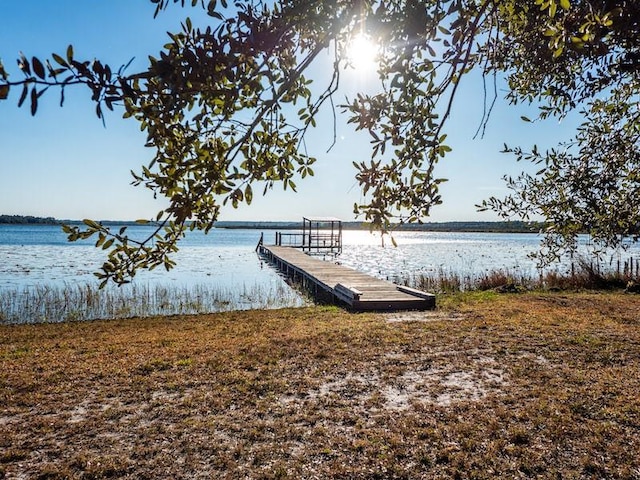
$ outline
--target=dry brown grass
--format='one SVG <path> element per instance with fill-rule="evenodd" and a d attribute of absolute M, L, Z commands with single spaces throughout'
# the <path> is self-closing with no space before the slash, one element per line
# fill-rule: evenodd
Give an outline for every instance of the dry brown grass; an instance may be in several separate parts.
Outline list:
<path fill-rule="evenodd" d="M 640 297 L 609 293 L 583 294 L 468 295 L 441 299 L 439 311 L 419 314 L 350 314 L 334 308 L 307 308 L 137 320 L 0 327 L 0 477 L 17 478 L 601 478 L 640 479 Z"/>

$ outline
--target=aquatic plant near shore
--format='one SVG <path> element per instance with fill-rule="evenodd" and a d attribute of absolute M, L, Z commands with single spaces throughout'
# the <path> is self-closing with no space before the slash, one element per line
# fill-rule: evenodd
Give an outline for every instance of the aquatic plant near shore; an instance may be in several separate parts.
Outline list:
<path fill-rule="evenodd" d="M 0 324 L 35 323 L 47 323 L 150 316 L 157 315 L 196 314 L 235 310 L 262 309 L 301 306 L 309 303 L 299 293 L 282 282 L 273 282 L 269 284 L 257 283 L 251 285 L 243 284 L 241 289 L 201 284 L 191 286 L 143 285 L 134 284 L 118 288 L 99 289 L 91 284 L 66 284 L 60 287 L 43 284 L 21 289 L 5 290 L 0 297 Z"/>
<path fill-rule="evenodd" d="M 289 286 L 282 279 L 269 283 L 242 284 L 241 288 L 233 288 L 210 284 L 197 284 L 192 286 L 135 284 L 101 290 L 90 284 L 66 284 L 62 287 L 43 284 L 22 289 L 4 290 L 0 296 L 0 324 L 35 323 L 50 323 L 163 315 L 196 314 L 237 310 L 281 308 L 303 306 L 311 302 L 304 294 L 301 285 Z M 439 294 L 446 294 L 467 291 L 480 291 L 508 287 L 505 291 L 536 290 L 566 290 L 623 288 L 630 282 L 640 284 L 640 266 L 638 260 L 620 262 L 605 271 L 584 259 L 578 259 L 567 272 L 550 271 L 538 276 L 532 276 L 516 269 L 498 269 L 475 274 L 461 274 L 454 271 L 441 269 L 434 273 L 388 278 L 396 283 Z"/>
<path fill-rule="evenodd" d="M 640 265 L 632 258 L 622 263 L 617 261 L 617 266 L 604 270 L 600 266 L 584 259 L 579 259 L 570 265 L 569 271 L 565 272 L 553 270 L 534 276 L 515 269 L 496 269 L 472 275 L 462 275 L 455 272 L 442 269 L 434 273 L 394 278 L 395 283 L 404 284 L 422 290 L 437 293 L 454 293 L 466 291 L 481 291 L 513 286 L 509 291 L 528 290 L 603 290 L 619 288 L 623 288 L 630 283 L 640 283 Z"/>

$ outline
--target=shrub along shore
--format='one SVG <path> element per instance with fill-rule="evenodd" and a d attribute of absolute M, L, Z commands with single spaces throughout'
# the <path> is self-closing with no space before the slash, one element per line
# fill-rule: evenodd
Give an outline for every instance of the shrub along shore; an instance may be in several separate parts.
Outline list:
<path fill-rule="evenodd" d="M 640 296 L 612 292 L 500 294 L 490 291 L 440 296 L 437 311 L 354 315 L 334 307 L 239 311 L 203 315 L 0 327 L 0 478 L 360 478 L 606 478 L 637 479 L 640 475 Z"/>

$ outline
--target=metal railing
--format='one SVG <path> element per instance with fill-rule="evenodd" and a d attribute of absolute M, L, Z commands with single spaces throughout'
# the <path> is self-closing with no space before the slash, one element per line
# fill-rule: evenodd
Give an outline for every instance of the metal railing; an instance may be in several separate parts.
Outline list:
<path fill-rule="evenodd" d="M 277 246 L 282 246 L 301 247 L 304 242 L 304 235 L 301 233 L 290 233 L 276 232 L 276 242 L 275 242 Z"/>
<path fill-rule="evenodd" d="M 297 232 L 293 233 L 283 232 L 276 232 L 276 239 L 275 244 L 278 246 L 286 246 L 300 248 L 304 251 L 309 252 L 328 253 L 326 252 L 340 253 L 342 249 L 341 240 L 338 235 L 330 233 L 303 233 Z"/>

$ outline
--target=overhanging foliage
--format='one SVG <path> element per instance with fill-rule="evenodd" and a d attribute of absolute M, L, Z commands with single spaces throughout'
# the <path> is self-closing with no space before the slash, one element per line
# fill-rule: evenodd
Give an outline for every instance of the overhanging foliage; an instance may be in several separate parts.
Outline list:
<path fill-rule="evenodd" d="M 638 73 L 640 69 L 639 8 L 636 2 L 619 1 L 519 0 L 331 0 L 296 0 L 236 2 L 233 7 L 215 1 L 193 0 L 190 4 L 207 9 L 212 25 L 196 29 L 188 18 L 144 72 L 129 73 L 126 67 L 115 69 L 100 62 L 77 59 L 72 46 L 48 59 L 19 57 L 17 81 L 0 63 L 0 101 L 14 96 L 35 115 L 42 95 L 50 88 L 58 88 L 62 105 L 66 89 L 80 85 L 90 88 L 98 117 L 107 109 L 122 108 L 123 116 L 139 122 L 155 155 L 150 164 L 132 173 L 135 183 L 169 199 L 169 206 L 154 218 L 158 230 L 146 240 L 132 241 L 124 228 L 117 232 L 88 219 L 84 228 L 65 227 L 70 239 L 97 237 L 96 245 L 110 251 L 98 277 L 118 283 L 129 282 L 139 268 L 172 267 L 171 256 L 187 228 L 210 229 L 218 217 L 221 204 L 252 203 L 256 186 L 264 193 L 277 184 L 296 190 L 296 180 L 313 174 L 314 159 L 304 151 L 304 134 L 315 125 L 320 106 L 333 101 L 343 69 L 347 67 L 346 45 L 358 34 L 365 34 L 381 46 L 378 60 L 379 90 L 374 94 L 358 94 L 341 106 L 356 129 L 368 131 L 372 142 L 371 160 L 355 162 L 356 178 L 367 200 L 353 209 L 374 227 L 384 230 L 393 222 L 419 222 L 429 215 L 431 207 L 441 202 L 435 166 L 451 149 L 446 143 L 447 121 L 460 84 L 470 70 L 480 69 L 488 85 L 503 77 L 508 79 L 510 103 L 539 103 L 542 118 L 581 109 L 585 124 L 561 150 L 526 155 L 519 148 L 506 148 L 520 158 L 541 164 L 538 175 L 524 175 L 508 183 L 515 193 L 506 199 L 488 199 L 481 207 L 500 211 L 505 217 L 541 215 L 550 223 L 548 259 L 575 245 L 576 233 L 585 230 L 604 246 L 618 246 L 622 235 L 637 234 L 638 214 L 633 204 L 638 192 Z M 307 73 L 321 51 L 333 52 L 333 71 L 326 85 L 313 85 Z M 181 0 L 154 0 L 157 14 Z M 484 98 L 488 116 L 495 98 Z"/>

